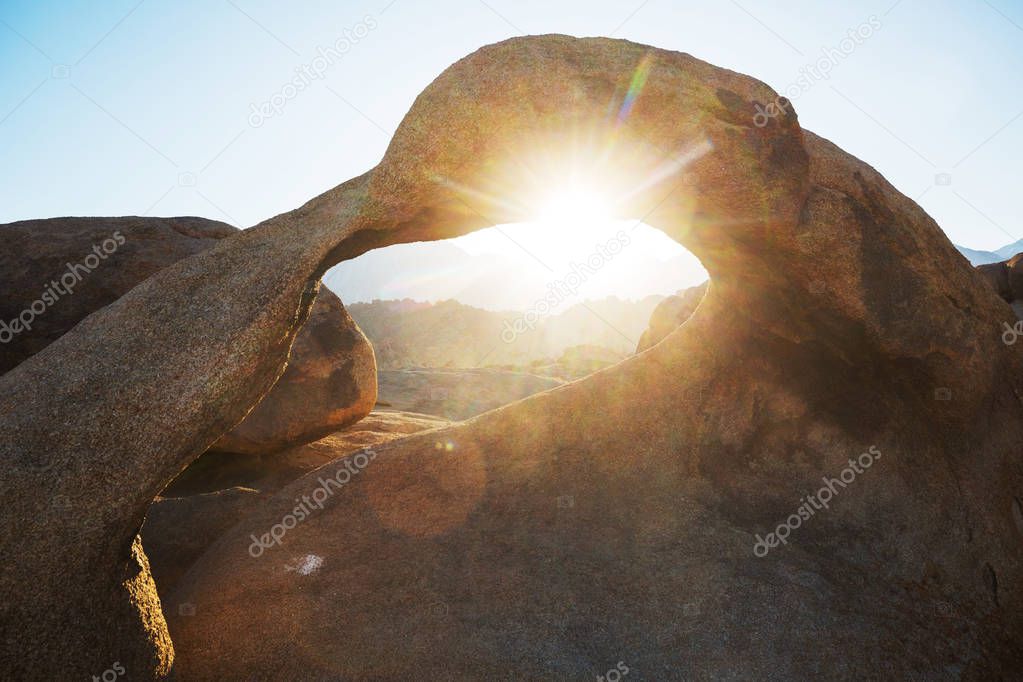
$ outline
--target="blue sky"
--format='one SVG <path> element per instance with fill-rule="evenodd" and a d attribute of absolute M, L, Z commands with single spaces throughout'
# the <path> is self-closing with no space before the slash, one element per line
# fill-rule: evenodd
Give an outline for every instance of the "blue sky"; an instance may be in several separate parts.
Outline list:
<path fill-rule="evenodd" d="M 200 215 L 250 227 L 374 166 L 416 95 L 449 64 L 480 46 L 522 33 L 608 34 L 692 54 L 709 62 L 758 77 L 779 90 L 796 81 L 801 70 L 874 16 L 877 29 L 794 101 L 803 126 L 825 136 L 877 168 L 900 190 L 919 201 L 957 243 L 989 249 L 1023 237 L 1018 185 L 1023 147 L 1023 0 L 812 2 L 633 0 L 617 2 L 528 0 L 363 0 L 347 2 L 236 0 L 81 1 L 58 3 L 0 1 L 0 222 L 63 215 Z M 252 105 L 267 101 L 323 48 L 348 35 L 350 49 L 271 117 L 251 126 Z"/>

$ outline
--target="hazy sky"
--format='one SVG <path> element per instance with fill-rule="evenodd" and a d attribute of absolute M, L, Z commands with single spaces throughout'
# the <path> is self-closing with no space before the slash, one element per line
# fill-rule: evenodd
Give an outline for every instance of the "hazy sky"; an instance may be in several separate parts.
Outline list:
<path fill-rule="evenodd" d="M 828 48 L 839 49 L 850 30 L 872 25 L 869 39 L 833 60 L 829 78 L 815 79 L 794 101 L 802 124 L 870 163 L 935 217 L 955 242 L 981 248 L 996 247 L 1023 236 L 1019 191 L 1023 153 L 1023 1 L 1006 0 L 819 2 L 629 0 L 625 2 L 510 0 L 362 0 L 357 2 L 232 0 L 84 0 L 60 3 L 0 2 L 0 222 L 63 215 L 200 215 L 250 227 L 374 166 L 414 97 L 451 62 L 486 44 L 519 34 L 611 35 L 690 53 L 708 62 L 753 75 L 782 92 Z M 273 99 L 324 48 L 348 36 L 352 48 L 269 117 L 253 116 L 253 106 Z M 948 173 L 951 184 L 936 184 L 936 176 Z"/>

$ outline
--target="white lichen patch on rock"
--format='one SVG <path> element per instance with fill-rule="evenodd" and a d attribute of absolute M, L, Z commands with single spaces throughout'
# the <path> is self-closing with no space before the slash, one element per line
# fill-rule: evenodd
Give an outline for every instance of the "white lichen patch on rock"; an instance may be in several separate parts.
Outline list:
<path fill-rule="evenodd" d="M 308 554 L 294 562 L 286 565 L 285 569 L 289 571 L 294 571 L 303 576 L 312 574 L 318 570 L 323 564 L 323 558 L 314 554 Z"/>

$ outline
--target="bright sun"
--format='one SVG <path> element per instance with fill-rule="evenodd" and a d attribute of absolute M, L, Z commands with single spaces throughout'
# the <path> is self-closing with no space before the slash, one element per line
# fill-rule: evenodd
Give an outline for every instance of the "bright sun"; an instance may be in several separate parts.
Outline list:
<path fill-rule="evenodd" d="M 542 204 L 538 218 L 542 222 L 554 224 L 561 226 L 599 222 L 607 222 L 610 218 L 609 208 L 603 198 L 596 192 L 589 188 L 582 186 L 573 186 L 552 194 Z"/>
<path fill-rule="evenodd" d="M 639 300 L 651 294 L 665 295 L 706 280 L 707 276 L 699 261 L 674 239 L 634 218 L 624 219 L 618 197 L 605 183 L 583 181 L 578 175 L 556 178 L 520 206 L 521 214 L 533 218 L 522 222 L 500 224 L 451 240 L 453 245 L 477 258 L 484 270 L 505 273 L 499 285 L 494 280 L 481 289 L 475 279 L 457 280 L 457 273 L 446 273 L 449 279 L 462 282 L 450 295 L 454 298 L 487 301 L 483 306 L 504 310 L 528 309 L 533 301 L 549 299 L 552 291 L 567 298 L 559 299 L 559 310 L 567 309 L 576 302 L 610 297 Z M 571 281 L 573 289 L 564 288 Z"/>
<path fill-rule="evenodd" d="M 622 225 L 613 219 L 611 208 L 606 198 L 590 186 L 575 183 L 554 190 L 538 202 L 535 221 L 523 224 L 535 237 L 531 240 L 534 254 L 549 267 L 564 269 L 572 259 L 584 259 L 598 241 L 604 241 Z"/>
<path fill-rule="evenodd" d="M 538 197 L 532 205 L 533 220 L 519 223 L 502 225 L 458 238 L 455 243 L 473 252 L 502 252 L 510 257 L 525 258 L 550 273 L 562 271 L 569 267 L 573 261 L 583 261 L 591 254 L 599 243 L 605 242 L 624 227 L 630 228 L 635 225 L 613 217 L 612 205 L 593 185 L 572 181 Z"/>

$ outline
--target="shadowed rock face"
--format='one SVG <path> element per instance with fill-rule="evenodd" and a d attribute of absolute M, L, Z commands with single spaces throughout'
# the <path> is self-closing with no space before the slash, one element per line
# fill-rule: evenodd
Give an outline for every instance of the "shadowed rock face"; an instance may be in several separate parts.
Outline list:
<path fill-rule="evenodd" d="M 317 441 L 292 448 L 263 457 L 211 451 L 203 454 L 161 493 L 161 497 L 185 497 L 236 487 L 253 488 L 263 493 L 275 492 L 302 475 L 342 456 L 360 449 L 416 432 L 448 425 L 449 420 L 424 414 L 396 411 L 374 411 L 365 418 L 347 428 Z"/>
<path fill-rule="evenodd" d="M 241 487 L 233 487 L 186 497 L 158 497 L 148 511 L 141 535 L 153 576 L 164 599 L 191 564 L 222 534 L 247 516 L 264 499 L 258 490 Z M 179 608 L 179 614 L 188 614 L 189 608 Z"/>
<path fill-rule="evenodd" d="M 1020 253 L 1002 262 L 978 265 L 976 269 L 985 277 L 1001 298 L 1011 305 L 1017 317 L 1023 320 L 1023 253 Z"/>
<path fill-rule="evenodd" d="M 221 222 L 195 217 L 167 218 L 128 217 L 110 218 L 89 217 L 22 221 L 0 226 L 0 251 L 4 258 L 0 274 L 0 288 L 6 293 L 0 301 L 0 320 L 9 324 L 45 292 L 52 295 L 54 303 L 30 319 L 31 328 L 12 335 L 10 341 L 0 346 L 0 372 L 8 371 L 59 338 L 89 314 L 115 301 L 140 282 L 173 263 L 211 248 L 217 241 L 236 233 L 238 229 Z M 368 414 L 377 398 L 375 364 L 370 344 L 334 294 L 323 289 L 312 309 L 307 323 L 296 339 L 285 374 L 245 419 L 215 444 L 217 450 L 249 454 L 266 454 L 313 440 L 339 429 Z"/>
<path fill-rule="evenodd" d="M 152 573 L 161 596 L 166 599 L 186 570 L 220 535 L 245 518 L 270 495 L 305 473 L 358 450 L 409 434 L 448 425 L 449 421 L 425 415 L 402 412 L 374 412 L 357 424 L 315 442 L 289 449 L 265 458 L 229 453 L 206 452 L 167 488 L 148 510 L 141 535 Z M 190 615 L 192 604 L 179 604 L 178 615 Z"/>
<path fill-rule="evenodd" d="M 171 264 L 206 250 L 219 240 L 237 232 L 236 228 L 222 222 L 195 217 L 165 218 L 133 217 L 73 217 L 21 221 L 0 226 L 0 253 L 3 259 L 0 280 L 4 295 L 0 300 L 0 321 L 8 325 L 49 289 L 54 298 L 53 303 L 28 319 L 31 328 L 14 334 L 0 348 L 0 373 L 7 372 L 63 335 L 89 314 L 113 302 L 140 282 Z"/>
<path fill-rule="evenodd" d="M 372 346 L 336 296 L 328 290 L 321 289 L 306 321 L 292 347 L 288 366 L 274 387 L 246 417 L 243 421 L 214 444 L 213 450 L 254 455 L 272 455 L 287 448 L 309 443 L 358 421 L 370 413 L 377 399 L 377 374 Z"/>
<path fill-rule="evenodd" d="M 384 244 L 445 237 L 521 217 L 516 208 L 536 187 L 503 166 L 518 155 L 592 138 L 616 174 L 612 191 L 638 187 L 619 209 L 664 230 L 701 259 L 713 281 L 695 316 L 650 350 L 585 379 L 444 429 L 381 444 L 327 503 L 255 559 L 249 527 L 268 531 L 341 465 L 330 464 L 295 482 L 211 547 L 183 579 L 167 606 L 181 678 L 556 677 L 602 674 L 620 660 L 648 678 L 1006 678 L 1021 655 L 1021 536 L 1012 515 L 1023 477 L 1015 448 L 1023 437 L 1019 353 L 997 337 L 1007 310 L 923 211 L 868 166 L 801 128 L 791 112 L 756 128 L 752 116 L 776 94 L 760 82 L 680 54 L 615 40 L 545 36 L 516 39 L 484 48 L 449 68 L 419 96 L 378 167 L 305 204 L 157 274 L 0 380 L 2 474 L 4 548 L 2 621 L 20 624 L 0 656 L 7 669 L 30 651 L 36 675 L 121 660 L 163 676 L 173 656 L 148 574 L 133 539 L 149 501 L 176 472 L 240 419 L 277 376 L 324 268 Z M 873 461 L 831 501 L 762 558 L 753 549 L 829 478 L 874 452 Z M 635 71 L 648 65 L 647 83 L 631 109 L 620 104 Z M 63 494 L 74 513 L 54 514 L 48 496 Z M 120 583 L 127 565 L 134 571 L 130 590 Z M 684 169 L 671 161 L 697 149 Z M 175 615 L 187 601 L 195 615 Z"/>

